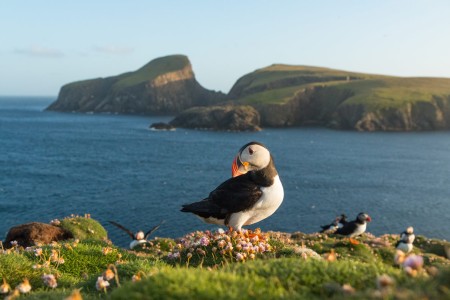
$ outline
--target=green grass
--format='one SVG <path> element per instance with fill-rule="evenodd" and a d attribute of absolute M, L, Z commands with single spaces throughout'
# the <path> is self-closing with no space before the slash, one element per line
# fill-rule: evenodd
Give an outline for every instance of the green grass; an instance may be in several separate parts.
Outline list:
<path fill-rule="evenodd" d="M 117 82 L 113 86 L 113 90 L 119 90 L 128 87 L 137 85 L 144 82 L 149 82 L 156 78 L 159 75 L 183 69 L 185 67 L 190 65 L 189 61 L 187 57 L 182 55 L 173 55 L 171 56 L 163 57 L 153 60 L 146 65 L 134 72 L 130 72 L 125 74 L 120 75 Z"/>
<path fill-rule="evenodd" d="M 106 240 L 88 238 L 44 245 L 40 255 L 36 255 L 34 246 L 31 250 L 16 248 L 0 252 L 0 283 L 4 279 L 14 288 L 26 277 L 32 285 L 32 293 L 19 297 L 26 299 L 61 299 L 66 297 L 75 289 L 80 289 L 83 299 L 232 299 L 340 299 L 348 297 L 356 299 L 390 298 L 417 299 L 450 299 L 450 261 L 444 255 L 448 242 L 418 236 L 413 252 L 424 257 L 425 266 L 414 278 L 394 264 L 394 246 L 399 235 L 388 235 L 377 237 L 367 234 L 359 238 L 360 244 L 354 245 L 347 240 L 335 235 L 297 233 L 293 234 L 276 233 L 264 234 L 255 239 L 251 234 L 195 232 L 176 240 L 165 238 L 151 241 L 147 246 L 134 251 L 118 248 Z M 97 290 L 95 286 L 97 280 L 108 268 L 117 272 L 117 280 L 112 278 L 106 292 Z M 376 284 L 377 278 L 386 273 L 395 283 L 390 289 L 379 290 Z M 45 286 L 41 278 L 42 274 L 53 274 L 57 277 L 58 287 L 54 289 Z M 90 228 L 95 220 L 84 218 L 90 222 L 77 220 L 75 230 Z M 328 261 L 322 257 L 333 250 L 338 258 L 334 261 Z M 253 253 L 257 255 L 238 260 L 238 254 Z M 52 253 L 57 253 L 57 258 L 63 258 L 64 262 L 52 261 Z M 141 276 L 141 281 L 132 282 L 135 275 Z M 352 291 L 346 291 L 346 285 L 351 286 Z M 178 252 L 178 257 L 169 258 Z M 245 249 L 251 242 L 252 248 Z M 80 218 L 72 217 L 63 220 Z"/>
<path fill-rule="evenodd" d="M 258 93 L 251 94 L 239 99 L 238 104 L 245 104 L 249 105 L 256 104 L 283 104 L 289 101 L 297 91 L 302 89 L 302 87 L 295 86 L 291 87 L 275 89 Z"/>
<path fill-rule="evenodd" d="M 429 102 L 436 97 L 448 97 L 450 93 L 450 78 L 419 78 L 397 77 L 349 72 L 324 68 L 303 66 L 273 65 L 266 68 L 260 69 L 241 77 L 232 89 L 234 96 L 234 101 L 253 105 L 264 104 L 284 104 L 293 98 L 299 90 L 316 86 L 333 87 L 351 91 L 352 95 L 340 105 L 364 105 L 367 111 L 391 108 L 398 108 L 410 103 L 421 101 Z M 333 99 L 333 94 L 331 90 L 328 97 Z"/>
<path fill-rule="evenodd" d="M 61 223 L 59 226 L 73 233 L 74 238 L 82 240 L 91 239 L 97 239 L 102 240 L 107 238 L 107 233 L 103 226 L 97 221 L 92 219 L 79 216 L 75 216 L 71 217 L 67 217 L 60 221 Z"/>

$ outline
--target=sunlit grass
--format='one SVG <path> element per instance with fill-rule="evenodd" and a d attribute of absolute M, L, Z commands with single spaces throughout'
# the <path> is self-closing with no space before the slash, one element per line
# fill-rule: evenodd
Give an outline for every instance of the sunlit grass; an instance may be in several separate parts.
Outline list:
<path fill-rule="evenodd" d="M 3 249 L 0 254 L 0 283 L 4 280 L 14 289 L 24 278 L 28 279 L 32 287 L 31 293 L 20 297 L 26 299 L 62 299 L 68 296 L 76 289 L 80 289 L 83 299 L 109 298 L 114 299 L 270 299 L 276 298 L 297 299 L 338 299 L 349 296 L 360 299 L 385 297 L 415 299 L 429 298 L 442 299 L 450 297 L 450 262 L 445 256 L 450 243 L 438 240 L 432 240 L 418 236 L 413 253 L 424 258 L 424 266 L 411 275 L 394 263 L 395 243 L 399 236 L 392 235 L 376 236 L 364 234 L 356 245 L 338 236 L 322 234 L 245 232 L 237 233 L 198 231 L 176 240 L 165 238 L 150 241 L 134 251 L 119 248 L 106 239 L 91 238 L 71 240 L 23 249 L 20 245 L 8 250 Z M 101 226 L 97 221 L 84 217 L 72 217 L 78 231 Z M 58 285 L 53 288 L 46 285 L 42 277 L 45 273 L 54 275 Z M 381 275 L 388 279 L 389 286 L 385 289 L 378 287 Z M 108 282 L 108 286 L 98 289 L 98 283 L 100 279 Z M 79 218 L 89 220 L 88 222 L 77 220 Z"/>

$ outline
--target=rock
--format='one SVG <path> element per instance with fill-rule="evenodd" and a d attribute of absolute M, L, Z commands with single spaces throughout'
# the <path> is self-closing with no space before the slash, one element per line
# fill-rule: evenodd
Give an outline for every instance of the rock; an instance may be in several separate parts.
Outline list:
<path fill-rule="evenodd" d="M 163 130 L 161 131 L 167 130 L 171 131 L 175 130 L 175 127 L 170 124 L 162 122 L 158 122 L 156 123 L 152 123 L 149 128 L 152 130 Z"/>
<path fill-rule="evenodd" d="M 173 55 L 155 59 L 136 71 L 114 76 L 81 81 L 67 84 L 62 87 L 56 100 L 46 109 L 53 111 L 133 114 L 175 114 L 191 107 L 214 104 L 225 99 L 225 94 L 205 89 L 197 82 L 189 60 L 185 55 Z"/>
<path fill-rule="evenodd" d="M 232 106 L 194 107 L 183 112 L 173 119 L 170 124 L 177 127 L 214 130 L 235 131 L 260 131 L 260 117 L 258 111 L 250 106 Z"/>
<path fill-rule="evenodd" d="M 7 248 L 12 248 L 11 241 L 17 241 L 19 246 L 25 247 L 34 246 L 40 244 L 48 244 L 54 241 L 58 241 L 65 240 L 73 238 L 72 233 L 68 231 L 56 226 L 43 223 L 34 222 L 20 225 L 10 228 L 10 229 L 3 244 Z"/>

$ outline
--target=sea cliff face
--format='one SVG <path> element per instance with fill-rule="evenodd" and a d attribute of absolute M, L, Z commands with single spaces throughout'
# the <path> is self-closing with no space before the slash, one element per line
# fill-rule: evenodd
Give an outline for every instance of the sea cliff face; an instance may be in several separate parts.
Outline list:
<path fill-rule="evenodd" d="M 67 84 L 61 88 L 58 99 L 47 108 L 46 110 L 72 112 L 102 112 L 128 114 L 174 114 L 193 106 L 200 106 L 213 104 L 224 99 L 225 95 L 219 92 L 211 91 L 204 88 L 197 82 L 189 60 L 183 55 L 165 57 L 154 60 L 139 70 L 112 77 L 94 79 Z"/>
<path fill-rule="evenodd" d="M 362 113 L 360 118 L 354 125 L 354 129 L 361 131 L 418 131 L 441 130 L 445 130 L 450 129 L 450 98 L 436 98 L 429 102 L 421 101 L 410 103 L 396 109 L 392 108 L 366 112 Z"/>
<path fill-rule="evenodd" d="M 354 94 L 351 90 L 345 90 L 328 87 L 315 87 L 305 89 L 297 94 L 294 98 L 285 104 L 280 105 L 276 104 L 259 105 L 255 106 L 261 115 L 261 126 L 267 127 L 312 126 L 323 126 L 338 129 L 364 131 L 419 131 L 446 130 L 450 129 L 450 97 L 435 97 L 430 101 L 422 101 L 410 102 L 398 107 L 380 108 L 371 108 L 361 104 L 345 104 L 346 100 Z"/>

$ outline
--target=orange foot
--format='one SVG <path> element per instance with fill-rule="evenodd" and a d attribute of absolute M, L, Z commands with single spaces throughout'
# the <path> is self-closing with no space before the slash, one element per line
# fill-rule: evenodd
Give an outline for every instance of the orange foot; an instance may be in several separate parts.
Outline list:
<path fill-rule="evenodd" d="M 349 238 L 349 242 L 354 245 L 356 245 L 361 244 L 356 240 L 357 239 Z"/>
<path fill-rule="evenodd" d="M 252 238 L 258 237 L 259 240 L 265 240 L 266 238 L 265 236 L 259 228 L 255 229 L 255 231 L 247 231 L 247 237 L 251 239 L 254 239 Z"/>

